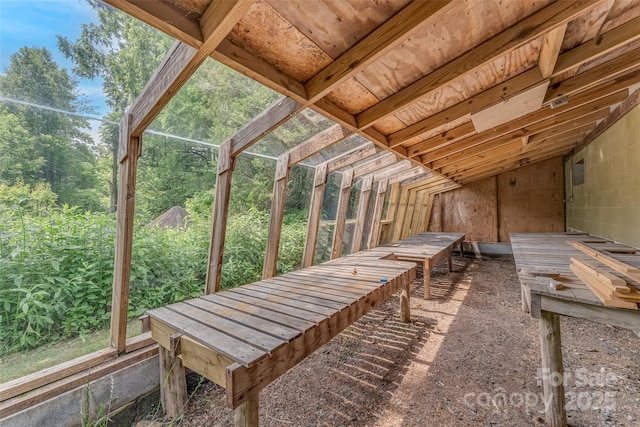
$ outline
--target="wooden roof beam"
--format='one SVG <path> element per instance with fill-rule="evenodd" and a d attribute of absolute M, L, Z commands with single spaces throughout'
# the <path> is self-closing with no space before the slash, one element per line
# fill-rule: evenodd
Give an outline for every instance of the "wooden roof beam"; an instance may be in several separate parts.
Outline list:
<path fill-rule="evenodd" d="M 520 92 L 544 80 L 542 66 L 524 72 L 468 99 L 394 133 L 388 136 L 389 146 L 394 147 L 428 132 L 447 122 L 457 120 L 465 116 L 489 107 L 502 99 L 507 99 Z M 587 62 L 598 58 L 624 45 L 640 39 L 640 16 L 596 38 L 563 53 L 558 57 L 551 77 L 558 76 Z"/>
<path fill-rule="evenodd" d="M 426 22 L 435 18 L 448 9 L 453 2 L 447 1 L 427 2 L 419 1 L 410 3 L 367 36 L 306 82 L 305 87 L 309 101 L 313 103 L 328 94 L 336 87 L 378 59 L 408 38 L 415 29 Z"/>
<path fill-rule="evenodd" d="M 608 97 L 593 102 L 576 109 L 570 110 L 556 116 L 551 116 L 547 119 L 531 125 L 524 124 L 516 127 L 513 131 L 501 134 L 497 138 L 485 139 L 480 142 L 475 141 L 471 139 L 472 144 L 465 143 L 456 149 L 456 147 L 452 147 L 452 154 L 429 163 L 429 166 L 433 169 L 439 169 L 460 160 L 482 153 L 488 148 L 492 148 L 498 145 L 515 141 L 520 141 L 523 137 L 532 135 L 552 129 L 567 123 L 577 123 L 584 124 L 584 120 L 597 120 L 591 115 L 595 115 L 599 118 L 603 111 L 611 105 L 619 101 L 624 96 L 624 90 Z"/>
<path fill-rule="evenodd" d="M 622 96 L 620 91 L 625 89 L 640 81 L 640 71 L 616 79 L 583 93 L 578 94 L 569 98 L 569 102 L 565 105 L 554 109 L 547 107 L 521 118 L 476 135 L 466 138 L 455 143 L 429 152 L 419 157 L 428 167 L 430 163 L 458 152 L 509 133 L 518 128 L 536 126 L 535 124 L 544 120 L 548 120 L 565 112 L 582 107 L 587 104 L 617 93 L 617 96 Z"/>
<path fill-rule="evenodd" d="M 569 96 L 595 86 L 609 79 L 640 67 L 640 48 L 638 48 L 600 65 L 550 87 L 545 96 L 545 103 L 549 102 L 561 96 Z"/>
<path fill-rule="evenodd" d="M 441 87 L 472 73 L 485 65 L 556 28 L 561 26 L 587 12 L 598 5 L 598 1 L 587 0 L 578 2 L 555 2 L 524 19 L 478 46 L 385 99 L 360 113 L 356 117 L 360 130 L 368 127 L 379 120 L 431 93 Z"/>
<path fill-rule="evenodd" d="M 485 166 L 493 161 L 500 160 L 507 160 L 515 155 L 532 151 L 538 149 L 549 147 L 556 147 L 575 144 L 580 137 L 588 132 L 595 127 L 596 121 L 590 121 L 589 123 L 572 129 L 565 130 L 565 132 L 552 139 L 542 140 L 529 145 L 523 146 L 520 141 L 516 141 L 488 150 L 481 154 L 447 166 L 440 169 L 440 172 L 449 176 L 458 174 L 470 169 L 477 167 Z"/>
<path fill-rule="evenodd" d="M 288 159 L 288 167 L 291 167 L 329 147 L 343 140 L 352 135 L 351 131 L 338 124 L 336 124 L 323 131 L 318 133 L 291 149 L 287 151 Z"/>
<path fill-rule="evenodd" d="M 538 65 L 543 78 L 548 78 L 552 76 L 561 49 L 567 26 L 567 23 L 550 31 L 543 36 L 541 49 L 539 54 Z"/>

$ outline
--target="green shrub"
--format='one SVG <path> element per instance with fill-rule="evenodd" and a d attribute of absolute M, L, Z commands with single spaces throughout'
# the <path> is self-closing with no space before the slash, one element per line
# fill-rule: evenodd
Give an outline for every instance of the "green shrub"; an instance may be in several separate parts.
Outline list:
<path fill-rule="evenodd" d="M 53 208 L 30 212 L 24 209 L 0 208 L 0 355 L 83 334 L 109 327 L 115 238 L 115 215 L 84 212 L 77 208 Z M 149 309 L 200 295 L 204 287 L 211 226 L 209 216 L 204 215 L 191 218 L 185 229 L 166 229 L 146 226 L 139 217 L 134 229 L 129 306 L 129 316 L 133 318 Z M 224 289 L 256 281 L 261 277 L 269 214 L 251 210 L 243 214 L 229 217 L 221 282 Z M 278 266 L 279 273 L 297 269 L 301 262 L 306 226 L 301 220 L 289 219 L 283 228 Z"/>

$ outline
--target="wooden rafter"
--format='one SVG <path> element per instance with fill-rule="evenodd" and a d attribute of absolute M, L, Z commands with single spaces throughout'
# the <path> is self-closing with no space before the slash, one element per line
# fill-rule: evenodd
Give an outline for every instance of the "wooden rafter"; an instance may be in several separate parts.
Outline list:
<path fill-rule="evenodd" d="M 538 66 L 543 78 L 547 78 L 552 76 L 561 49 L 567 26 L 567 23 L 550 31 L 543 36 L 541 49 L 539 55 Z"/>
<path fill-rule="evenodd" d="M 432 2 L 416 2 L 410 3 L 403 9 L 318 73 L 305 83 L 305 87 L 309 101 L 313 103 L 326 95 L 339 85 L 404 41 L 419 26 L 430 20 L 434 19 L 450 6 L 451 0 Z"/>
<path fill-rule="evenodd" d="M 362 129 L 366 127 L 421 98 L 427 96 L 439 88 L 473 72 L 501 56 L 511 52 L 517 48 L 572 20 L 596 6 L 598 1 L 586 1 L 582 2 L 559 2 L 553 3 L 486 41 L 477 47 L 394 94 L 357 115 L 358 128 Z"/>

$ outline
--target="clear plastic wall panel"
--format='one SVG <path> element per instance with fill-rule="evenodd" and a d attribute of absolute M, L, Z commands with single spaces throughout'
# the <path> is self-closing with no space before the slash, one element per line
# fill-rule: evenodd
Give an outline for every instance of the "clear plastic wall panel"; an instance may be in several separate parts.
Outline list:
<path fill-rule="evenodd" d="M 140 327 L 137 317 L 150 309 L 201 295 L 204 289 L 211 225 L 211 213 L 216 176 L 217 148 L 168 136 L 145 132 L 142 139 L 142 154 L 138 162 L 136 194 L 136 212 L 134 228 L 129 299 L 129 337 L 140 334 Z"/>
<path fill-rule="evenodd" d="M 200 67 L 171 100 L 150 126 L 149 130 L 195 141 L 218 146 L 246 125 L 251 125 L 253 119 L 283 96 L 226 66 L 209 58 Z"/>
<path fill-rule="evenodd" d="M 73 114 L 63 113 L 35 103 L 0 101 L 0 384 L 109 346 L 114 248 L 116 225 L 110 191 L 112 153 L 109 135 L 118 133 L 118 126 Z M 13 76 L 9 73 L 0 76 L 0 85 Z"/>
<path fill-rule="evenodd" d="M 251 151 L 258 153 L 276 157 L 291 149 L 324 130 L 334 125 L 334 123 L 309 109 L 305 109 L 284 123 L 272 132 L 253 145 Z"/>
<path fill-rule="evenodd" d="M 327 178 L 321 214 L 321 219 L 319 227 L 314 260 L 314 264 L 322 263 L 330 259 L 333 232 L 335 228 L 335 222 L 342 174 L 338 173 L 330 173 Z"/>

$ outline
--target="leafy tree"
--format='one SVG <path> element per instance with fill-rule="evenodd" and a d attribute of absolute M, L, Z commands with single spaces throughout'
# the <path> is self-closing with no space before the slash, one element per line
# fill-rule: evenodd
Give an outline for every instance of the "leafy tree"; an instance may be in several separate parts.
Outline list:
<path fill-rule="evenodd" d="M 27 105 L 5 104 L 0 107 L 0 116 L 3 120 L 0 126 L 0 151 L 4 160 L 0 178 L 10 184 L 20 181 L 28 183 L 47 181 L 58 196 L 60 203 L 72 203 L 87 207 L 95 207 L 95 199 L 76 198 L 76 190 L 94 189 L 96 182 L 93 167 L 95 157 L 90 147 L 91 139 L 85 131 L 89 124 L 84 119 L 69 115 L 51 112 Z M 85 100 L 78 95 L 75 81 L 66 70 L 58 66 L 47 48 L 24 47 L 11 56 L 9 65 L 0 78 L 0 92 L 10 97 L 36 104 L 79 113 L 90 111 Z"/>

